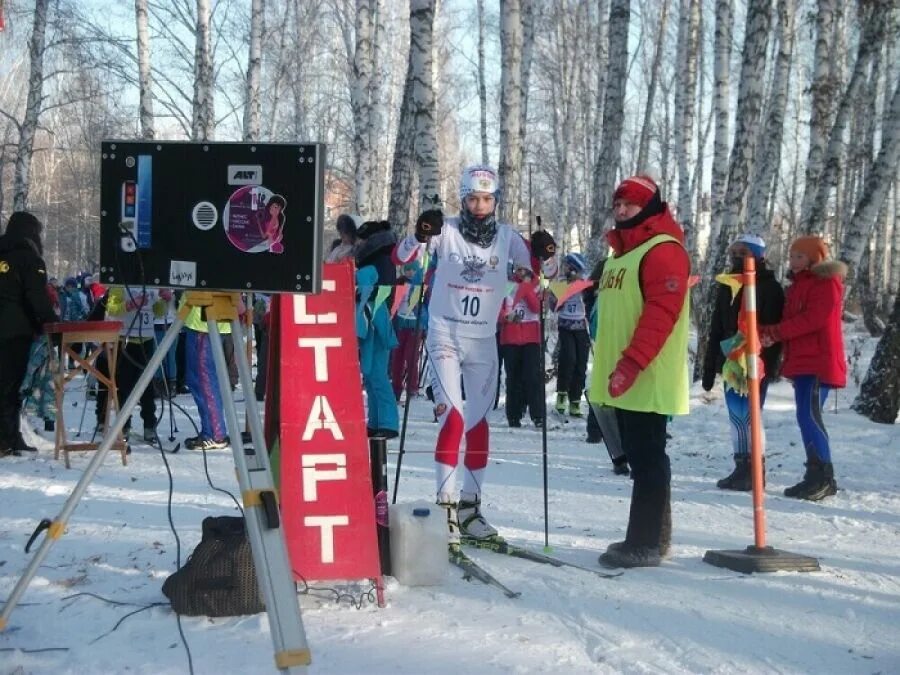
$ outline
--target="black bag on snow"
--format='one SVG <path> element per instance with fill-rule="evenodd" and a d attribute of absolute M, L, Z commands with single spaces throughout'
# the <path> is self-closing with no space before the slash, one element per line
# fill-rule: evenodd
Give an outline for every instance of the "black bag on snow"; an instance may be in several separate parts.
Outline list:
<path fill-rule="evenodd" d="M 246 533 L 244 519 L 239 516 L 206 517 L 202 524 L 202 539 L 184 565 L 165 580 L 162 589 L 176 613 L 189 616 L 205 615 L 211 617 L 235 616 L 259 613 L 265 611 L 253 563 L 251 546 Z"/>

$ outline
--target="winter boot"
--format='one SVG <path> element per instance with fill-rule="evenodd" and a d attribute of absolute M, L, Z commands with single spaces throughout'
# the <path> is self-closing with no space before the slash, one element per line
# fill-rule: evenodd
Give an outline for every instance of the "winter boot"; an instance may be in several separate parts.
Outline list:
<path fill-rule="evenodd" d="M 480 506 L 481 502 L 480 495 L 462 492 L 458 506 L 458 513 L 459 531 L 463 536 L 481 540 L 497 537 L 498 531 L 489 524 L 480 512 Z"/>
<path fill-rule="evenodd" d="M 612 568 L 658 567 L 662 561 L 658 547 L 635 546 L 622 541 L 619 546 L 613 548 L 612 544 L 599 558 L 599 563 L 605 567 Z"/>
<path fill-rule="evenodd" d="M 751 468 L 749 455 L 734 455 L 735 469 L 726 477 L 717 481 L 716 486 L 721 489 L 740 491 L 750 491 L 752 487 Z"/>
<path fill-rule="evenodd" d="M 803 480 L 798 484 L 786 489 L 784 493 L 786 496 L 813 501 L 817 501 L 836 494 L 837 490 L 836 482 L 834 478 L 832 462 L 824 463 L 817 459 L 811 459 L 806 464 L 806 470 Z"/>
<path fill-rule="evenodd" d="M 583 416 L 581 408 L 580 400 L 570 400 L 568 410 L 569 415 L 575 417 L 579 417 L 579 418 Z"/>
<path fill-rule="evenodd" d="M 458 507 L 457 502 L 451 500 L 448 495 L 439 495 L 437 503 L 438 507 L 445 511 L 446 515 L 448 530 L 448 544 L 451 549 L 460 547 L 460 532 L 458 520 Z"/>
<path fill-rule="evenodd" d="M 556 410 L 560 415 L 565 414 L 568 403 L 568 397 L 566 392 L 558 392 L 556 400 Z"/>
<path fill-rule="evenodd" d="M 50 418 L 46 418 L 48 419 L 44 419 L 44 431 L 49 432 L 55 432 L 55 420 Z"/>
<path fill-rule="evenodd" d="M 143 430 L 143 438 L 144 442 L 149 443 L 153 443 L 157 441 L 157 433 L 155 427 L 149 427 L 145 426 Z"/>
<path fill-rule="evenodd" d="M 613 470 L 614 474 L 619 475 L 630 475 L 630 470 L 627 461 L 627 457 L 623 455 L 612 460 L 613 466 Z"/>

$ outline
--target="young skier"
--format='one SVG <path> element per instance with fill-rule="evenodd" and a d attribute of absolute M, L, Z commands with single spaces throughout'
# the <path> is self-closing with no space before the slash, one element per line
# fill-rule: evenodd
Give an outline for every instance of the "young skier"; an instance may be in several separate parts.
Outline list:
<path fill-rule="evenodd" d="M 582 417 L 581 397 L 584 390 L 588 358 L 591 346 L 587 318 L 583 293 L 579 292 L 570 297 L 560 306 L 556 307 L 558 314 L 558 338 L 559 352 L 557 374 L 557 386 L 556 409 L 561 415 L 567 413 L 575 417 Z M 562 277 L 568 284 L 583 278 L 588 268 L 582 254 L 572 252 L 565 256 L 562 266 Z"/>
<path fill-rule="evenodd" d="M 541 428 L 545 420 L 545 405 L 541 380 L 541 344 L 539 287 L 532 268 L 518 268 L 514 274 L 512 292 L 504 299 L 500 324 L 500 341 L 503 363 L 506 370 L 506 413 L 509 427 L 521 427 L 521 420 L 527 407 L 536 427 Z"/>
<path fill-rule="evenodd" d="M 451 546 L 458 543 L 460 534 L 481 539 L 493 537 L 498 533 L 485 519 L 480 510 L 484 477 L 489 451 L 489 436 L 486 416 L 493 405 L 498 367 L 495 331 L 505 291 L 509 261 L 515 268 L 534 266 L 525 240 L 509 225 L 497 221 L 496 211 L 500 195 L 499 177 L 492 167 L 477 165 L 466 168 L 462 173 L 459 194 L 461 205 L 459 217 L 444 220 L 440 211 L 426 211 L 418 218 L 414 232 L 400 242 L 395 251 L 396 262 L 403 265 L 426 252 L 436 260 L 429 309 L 429 328 L 426 345 L 433 375 L 434 410 L 440 425 L 435 454 L 437 503 L 447 512 Z M 556 275 L 555 243 L 551 235 L 539 230 L 531 236 L 531 252 L 541 260 L 548 276 Z M 455 495 L 457 467 L 461 439 L 466 436 L 463 483 L 458 503 Z M 462 397 L 462 385 L 466 393 L 465 403 Z"/>
<path fill-rule="evenodd" d="M 841 322 L 844 279 L 848 267 L 840 261 L 828 260 L 828 248 L 822 237 L 804 236 L 795 240 L 790 246 L 790 274 L 792 281 L 786 292 L 784 314 L 779 324 L 760 326 L 760 338 L 764 348 L 780 341 L 784 346 L 783 375 L 794 382 L 796 414 L 806 455 L 806 470 L 802 481 L 784 490 L 785 496 L 816 501 L 835 494 L 837 490 L 831 458 L 829 440 L 821 412 L 829 391 L 846 385 L 847 364 L 844 351 Z"/>

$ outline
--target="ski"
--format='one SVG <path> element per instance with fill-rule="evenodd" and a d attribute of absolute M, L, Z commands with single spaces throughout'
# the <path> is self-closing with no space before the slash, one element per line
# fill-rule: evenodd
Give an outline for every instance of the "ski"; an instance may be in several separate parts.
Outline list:
<path fill-rule="evenodd" d="M 463 579 L 467 580 L 476 579 L 484 584 L 495 587 L 501 591 L 509 598 L 518 598 L 522 593 L 510 589 L 479 565 L 461 550 L 460 546 L 451 546 L 449 554 L 449 561 L 464 571 Z"/>
<path fill-rule="evenodd" d="M 485 540 L 480 540 L 465 536 L 462 541 L 464 545 L 476 548 L 523 559 L 538 563 L 550 565 L 556 567 L 569 567 L 592 573 L 602 578 L 610 579 L 622 576 L 622 572 L 610 573 L 564 560 L 513 544 L 498 536 Z"/>

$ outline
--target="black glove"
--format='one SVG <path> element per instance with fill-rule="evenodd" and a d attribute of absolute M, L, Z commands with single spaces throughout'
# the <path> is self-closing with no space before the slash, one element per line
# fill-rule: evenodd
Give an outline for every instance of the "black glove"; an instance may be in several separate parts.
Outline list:
<path fill-rule="evenodd" d="M 706 369 L 703 374 L 702 381 L 702 387 L 704 391 L 709 392 L 711 391 L 715 383 L 715 379 L 716 375 L 715 370 L 710 369 Z"/>
<path fill-rule="evenodd" d="M 421 213 L 417 220 L 415 227 L 415 236 L 418 242 L 424 243 L 429 237 L 433 236 L 440 235 L 443 227 L 443 214 L 441 210 L 437 209 L 430 209 Z"/>
<path fill-rule="evenodd" d="M 532 233 L 530 241 L 532 254 L 542 261 L 546 261 L 554 256 L 556 252 L 556 243 L 551 234 L 543 230 L 538 230 Z"/>

